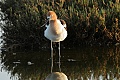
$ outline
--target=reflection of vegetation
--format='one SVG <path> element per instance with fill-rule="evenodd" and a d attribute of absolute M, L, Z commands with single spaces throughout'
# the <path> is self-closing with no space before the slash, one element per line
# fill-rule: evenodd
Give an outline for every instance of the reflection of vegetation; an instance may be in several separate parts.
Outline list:
<path fill-rule="evenodd" d="M 61 60 L 61 66 L 62 72 L 63 72 L 72 80 L 79 79 L 81 80 L 81 76 L 84 80 L 86 80 L 91 77 L 97 80 L 99 80 L 99 77 L 102 76 L 103 78 L 103 80 L 107 79 L 108 74 L 110 77 L 111 78 L 107 80 L 114 80 L 112 79 L 116 77 L 117 79 L 118 80 L 120 79 L 120 71 L 119 73 L 120 67 L 120 48 L 118 47 L 91 47 L 87 48 L 83 48 L 76 50 L 70 50 L 62 51 L 63 54 L 60 55 L 62 55 Z M 44 53 L 48 51 L 42 51 L 42 53 L 40 52 L 19 52 L 15 53 L 11 52 L 3 52 L 1 56 L 2 56 L 3 69 L 7 70 L 7 71 L 11 72 L 12 75 L 18 74 L 19 76 L 22 80 L 29 79 L 31 78 L 31 80 L 44 80 L 44 79 L 50 72 L 50 54 L 48 53 Z M 58 71 L 58 66 L 57 61 L 55 58 L 58 55 L 54 55 L 54 69 L 53 71 Z M 28 62 L 32 62 L 34 64 L 29 65 L 28 66 Z"/>
<path fill-rule="evenodd" d="M 120 48 L 118 47 L 114 47 L 110 48 L 109 46 L 109 48 L 103 47 L 99 47 L 95 48 L 91 47 L 89 49 L 87 48 L 83 50 L 79 50 L 81 51 L 75 55 L 76 51 L 71 52 L 74 53 L 70 56 L 68 57 L 74 59 L 76 60 L 76 58 L 78 62 L 79 61 L 78 63 L 77 61 L 75 65 L 74 66 L 74 62 L 73 64 L 70 63 L 67 68 L 71 66 L 72 65 L 73 65 L 71 71 L 73 71 L 73 73 L 69 72 L 68 75 L 71 73 L 71 76 L 69 77 L 73 77 L 74 80 L 74 78 L 77 79 L 81 77 L 82 77 L 86 80 L 87 80 L 87 76 L 88 77 L 90 78 L 91 76 L 94 78 L 97 78 L 97 79 L 98 80 L 98 79 L 101 76 L 99 75 L 103 76 L 103 79 L 101 80 L 105 80 L 109 74 L 110 78 L 110 80 L 114 80 L 112 79 L 116 77 L 117 79 L 118 80 L 120 79 L 119 71 L 120 69 L 120 61 L 119 63 L 120 53 L 119 55 L 120 51 Z M 77 64 L 79 66 L 75 66 Z M 83 49 L 82 47 L 81 49 Z M 93 80 L 95 79 L 91 79 Z M 93 73 L 93 76 L 92 75 Z"/>
<path fill-rule="evenodd" d="M 32 52 L 27 53 L 29 52 L 24 53 L 26 52 L 11 53 L 13 52 L 7 53 L 9 52 L 3 52 L 2 55 L 2 63 L 4 63 L 3 68 L 4 69 L 12 73 L 10 74 L 13 76 L 15 76 L 17 74 L 19 76 L 20 80 L 25 80 L 31 78 L 31 80 L 45 80 L 43 79 L 46 73 L 48 73 L 47 68 L 51 66 L 48 64 L 48 60 L 47 58 L 51 56 L 46 56 L 45 57 L 46 53 L 40 53 L 42 54 L 38 53 Z M 30 61 L 31 63 L 31 64 L 29 63 Z"/>
<path fill-rule="evenodd" d="M 64 44 L 64 46 L 68 46 L 75 45 L 75 46 L 81 44 L 92 44 L 97 43 L 101 45 L 102 44 L 106 44 L 115 43 L 120 41 L 120 28 L 119 30 L 120 22 L 120 5 L 119 0 L 107 0 L 109 1 L 103 0 L 89 0 L 91 1 L 85 0 L 45 0 L 5 0 L 5 2 L 4 3 L 0 3 L 1 5 L 2 12 L 5 14 L 5 18 L 3 19 L 6 23 L 6 25 L 2 27 L 5 33 L 4 34 L 4 39 L 8 45 L 13 45 L 8 47 L 11 47 L 9 48 L 16 46 L 20 48 L 22 47 L 27 48 L 39 49 L 35 47 L 47 46 L 45 45 L 47 45 L 45 41 L 46 40 L 43 36 L 43 28 L 40 28 L 41 25 L 45 22 L 46 14 L 48 10 L 54 10 L 58 15 L 58 17 L 63 19 L 67 22 L 68 28 L 68 32 L 69 34 Z"/>

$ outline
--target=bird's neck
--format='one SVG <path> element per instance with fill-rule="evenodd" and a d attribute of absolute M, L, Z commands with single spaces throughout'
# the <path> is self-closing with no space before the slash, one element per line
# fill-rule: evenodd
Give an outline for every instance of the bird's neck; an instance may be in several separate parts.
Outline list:
<path fill-rule="evenodd" d="M 56 26 L 57 24 L 57 20 L 51 20 L 49 21 L 51 26 Z"/>
<path fill-rule="evenodd" d="M 50 21 L 50 25 L 52 32 L 55 34 L 57 34 L 61 33 L 62 29 L 59 25 L 57 21 L 58 20 L 52 20 Z"/>
<path fill-rule="evenodd" d="M 48 22 L 53 23 L 57 22 L 57 18 L 56 20 L 51 20 Z"/>

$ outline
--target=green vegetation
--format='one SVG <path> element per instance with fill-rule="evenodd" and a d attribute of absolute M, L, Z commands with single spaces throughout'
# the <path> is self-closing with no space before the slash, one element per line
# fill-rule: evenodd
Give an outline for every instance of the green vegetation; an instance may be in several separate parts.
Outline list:
<path fill-rule="evenodd" d="M 120 1 L 118 0 L 107 0 L 109 1 L 103 0 L 89 0 L 91 1 L 85 0 L 50 0 L 23 0 L 5 0 L 5 2 L 1 2 L 1 10 L 4 14 L 5 17 L 3 19 L 6 23 L 6 25 L 2 26 L 2 30 L 3 29 L 5 33 L 3 34 L 5 42 L 7 43 L 6 47 L 12 47 L 7 45 L 13 45 L 11 46 L 17 45 L 21 46 L 25 48 L 34 49 L 38 48 L 45 47 L 47 46 L 49 41 L 45 41 L 48 40 L 43 36 L 44 32 L 44 28 L 39 27 L 45 22 L 46 14 L 49 10 L 52 10 L 56 12 L 59 18 L 61 18 L 65 20 L 67 24 L 68 30 L 68 36 L 64 42 L 63 42 L 62 46 L 67 47 L 85 45 L 107 45 L 114 44 L 120 42 L 120 28 L 119 30 L 120 22 Z"/>

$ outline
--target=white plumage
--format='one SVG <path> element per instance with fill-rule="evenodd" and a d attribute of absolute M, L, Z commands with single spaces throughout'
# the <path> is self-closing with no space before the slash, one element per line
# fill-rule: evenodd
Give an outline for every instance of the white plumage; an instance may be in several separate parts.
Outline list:
<path fill-rule="evenodd" d="M 44 33 L 44 35 L 45 37 L 53 42 L 59 42 L 64 40 L 67 36 L 67 32 L 64 26 L 64 25 L 61 24 L 60 20 L 55 21 L 57 22 L 57 25 L 49 24 L 48 27 L 46 24 L 47 28 Z M 57 31 L 55 31 L 56 29 L 53 28 L 55 27 L 57 26 Z M 53 26 L 54 26 L 54 27 L 53 27 Z"/>

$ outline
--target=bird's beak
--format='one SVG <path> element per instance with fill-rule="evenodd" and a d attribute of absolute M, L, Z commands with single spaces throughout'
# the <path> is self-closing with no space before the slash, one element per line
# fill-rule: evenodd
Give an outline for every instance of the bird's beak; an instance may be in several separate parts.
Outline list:
<path fill-rule="evenodd" d="M 46 20 L 46 21 L 41 27 L 45 26 L 49 20 Z"/>
<path fill-rule="evenodd" d="M 41 27 L 45 26 L 46 25 L 49 20 L 50 22 L 51 16 L 47 16 L 47 20 L 46 21 Z"/>

